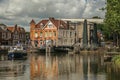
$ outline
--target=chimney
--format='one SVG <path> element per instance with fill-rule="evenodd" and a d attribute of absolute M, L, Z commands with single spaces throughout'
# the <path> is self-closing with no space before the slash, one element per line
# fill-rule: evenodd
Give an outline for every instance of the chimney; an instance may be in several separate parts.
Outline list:
<path fill-rule="evenodd" d="M 16 23 L 15 28 L 17 28 L 17 24 Z"/>
<path fill-rule="evenodd" d="M 67 29 L 70 29 L 70 21 L 67 21 Z"/>
<path fill-rule="evenodd" d="M 49 20 L 55 20 L 54 17 L 49 17 Z"/>

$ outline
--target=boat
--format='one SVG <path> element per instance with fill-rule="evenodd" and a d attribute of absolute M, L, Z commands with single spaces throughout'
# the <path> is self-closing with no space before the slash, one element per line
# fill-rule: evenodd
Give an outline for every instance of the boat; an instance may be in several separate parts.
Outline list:
<path fill-rule="evenodd" d="M 8 60 L 22 60 L 27 59 L 27 51 L 22 47 L 24 46 L 14 46 L 10 47 L 10 50 L 8 50 Z"/>
<path fill-rule="evenodd" d="M 41 48 L 36 48 L 37 52 L 37 53 L 42 54 L 44 54 L 45 56 L 45 54 L 50 52 L 51 53 L 54 55 L 59 54 L 67 54 L 69 50 L 68 48 L 56 47 L 39 47 Z M 46 53 L 46 51 L 47 51 L 47 52 Z"/>
<path fill-rule="evenodd" d="M 4 54 L 8 53 L 8 48 L 3 46 L 0 46 L 0 54 Z"/>
<path fill-rule="evenodd" d="M 8 50 L 6 49 L 0 49 L 0 54 L 4 54 L 8 52 Z"/>
<path fill-rule="evenodd" d="M 9 77 L 7 78 L 9 79 L 5 78 L 5 80 L 11 80 L 8 78 L 10 77 L 16 77 L 21 76 L 25 73 L 26 69 L 26 61 L 20 61 L 22 60 L 18 61 L 20 60 L 15 61 L 11 61 L 7 60 L 8 61 L 0 61 L 0 65 L 3 65 L 1 66 L 0 67 L 0 80 L 1 80 L 1 77 L 2 79 L 3 80 L 4 78 L 3 77 Z"/>
<path fill-rule="evenodd" d="M 39 47 L 41 48 L 37 48 L 37 52 L 45 53 L 46 51 L 46 47 Z"/>

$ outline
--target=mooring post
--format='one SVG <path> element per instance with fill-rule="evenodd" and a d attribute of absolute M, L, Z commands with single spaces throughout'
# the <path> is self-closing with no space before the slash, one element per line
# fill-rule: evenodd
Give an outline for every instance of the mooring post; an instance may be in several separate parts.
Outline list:
<path fill-rule="evenodd" d="M 51 48 L 50 46 L 46 46 L 46 55 L 50 56 Z"/>

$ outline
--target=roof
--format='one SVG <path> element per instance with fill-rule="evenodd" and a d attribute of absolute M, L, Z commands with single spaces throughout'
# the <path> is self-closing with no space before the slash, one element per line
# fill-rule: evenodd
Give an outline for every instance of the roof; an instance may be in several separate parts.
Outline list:
<path fill-rule="evenodd" d="M 8 30 L 6 25 L 4 24 L 0 24 L 0 31 L 4 32 L 8 32 L 10 30 Z"/>
<path fill-rule="evenodd" d="M 21 27 L 17 26 L 17 31 L 20 32 L 25 32 L 25 29 Z M 8 28 L 8 30 L 11 30 L 9 31 L 14 32 L 15 28 L 16 27 L 10 26 L 6 28 Z"/>
<path fill-rule="evenodd" d="M 103 23 L 104 21 L 104 19 L 87 19 L 88 22 L 99 23 Z M 66 21 L 79 22 L 84 22 L 85 19 L 60 19 Z"/>
<path fill-rule="evenodd" d="M 7 27 L 9 31 L 10 30 L 12 32 L 14 32 L 15 27 Z"/>
<path fill-rule="evenodd" d="M 4 31 L 3 30 L 0 26 L 0 32 Z"/>
<path fill-rule="evenodd" d="M 36 22 L 32 19 L 30 23 L 31 25 L 31 23 L 35 23 Z"/>
<path fill-rule="evenodd" d="M 6 25 L 2 23 L 1 22 L 0 26 L 5 26 L 6 28 Z"/>
<path fill-rule="evenodd" d="M 55 18 L 50 18 L 48 19 L 40 21 L 37 25 L 36 23 L 36 28 L 41 28 L 40 24 L 41 26 L 41 23 L 44 27 L 48 22 L 49 21 L 50 21 L 58 28 L 60 28 L 62 24 L 62 28 L 63 26 L 66 30 L 67 26 L 67 23 L 63 22 L 65 21 L 54 19 Z"/>

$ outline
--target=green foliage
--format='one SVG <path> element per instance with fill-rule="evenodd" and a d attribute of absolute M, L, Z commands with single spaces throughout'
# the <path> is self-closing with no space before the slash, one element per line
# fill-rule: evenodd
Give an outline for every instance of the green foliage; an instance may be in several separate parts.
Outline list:
<path fill-rule="evenodd" d="M 111 34 L 110 36 L 109 32 L 110 33 L 108 29 L 105 24 L 100 24 L 102 23 L 98 24 L 97 25 L 97 29 L 102 31 L 105 39 L 108 39 L 106 40 L 110 39 Z"/>
<path fill-rule="evenodd" d="M 114 46 L 120 46 L 119 41 L 120 36 L 119 38 L 120 32 L 120 0 L 106 0 L 106 8 L 103 9 L 106 9 L 106 13 L 104 21 L 105 22 L 105 26 L 106 28 L 105 29 L 107 33 L 108 31 L 107 35 L 108 34 L 107 36 L 111 36 L 109 35 L 112 34 L 111 39 L 113 39 Z"/>
<path fill-rule="evenodd" d="M 120 0 L 107 0 L 107 4 L 106 9 L 107 11 L 105 17 L 105 22 L 106 26 L 111 34 L 112 31 L 113 32 L 117 31 L 115 30 L 120 30 Z"/>
<path fill-rule="evenodd" d="M 112 59 L 112 60 L 116 65 L 120 66 L 120 55 L 116 55 L 118 56 L 114 56 Z"/>

